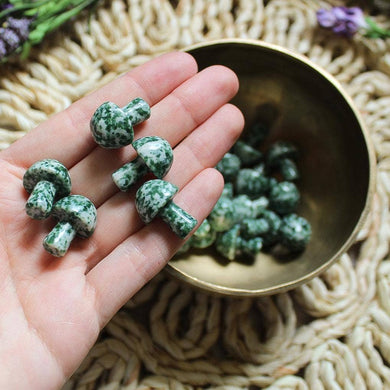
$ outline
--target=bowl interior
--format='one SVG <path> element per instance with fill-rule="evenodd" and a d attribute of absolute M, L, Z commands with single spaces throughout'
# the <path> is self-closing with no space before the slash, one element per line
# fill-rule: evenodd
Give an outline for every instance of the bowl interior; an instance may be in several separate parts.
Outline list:
<path fill-rule="evenodd" d="M 240 89 L 233 101 L 242 111 L 247 122 L 244 131 L 250 131 L 251 126 L 258 121 L 265 123 L 272 129 L 262 149 L 267 149 L 268 145 L 276 140 L 292 141 L 301 152 L 297 162 L 301 175 L 297 185 L 301 193 L 301 200 L 297 214 L 304 216 L 312 225 L 312 237 L 305 251 L 293 257 L 284 257 L 262 252 L 253 260 L 246 262 L 228 262 L 212 249 L 192 250 L 173 259 L 166 268 L 173 274 L 197 286 L 220 293 L 244 295 L 272 293 L 290 288 L 314 276 L 324 269 L 350 245 L 362 221 L 364 212 L 367 207 L 370 184 L 370 155 L 365 132 L 348 99 L 333 80 L 313 65 L 279 48 L 264 44 L 239 42 L 221 42 L 208 45 L 201 45 L 188 51 L 196 58 L 200 69 L 215 64 L 222 64 L 234 70 L 239 77 Z"/>

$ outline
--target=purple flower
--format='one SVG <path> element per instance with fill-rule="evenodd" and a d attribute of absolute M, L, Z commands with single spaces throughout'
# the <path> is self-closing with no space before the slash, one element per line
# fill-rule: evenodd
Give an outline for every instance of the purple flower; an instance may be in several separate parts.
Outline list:
<path fill-rule="evenodd" d="M 0 28 L 0 39 L 4 42 L 7 49 L 7 53 L 11 53 L 13 51 L 18 48 L 21 43 L 21 40 L 17 33 L 11 29 L 7 28 Z"/>
<path fill-rule="evenodd" d="M 31 23 L 31 19 L 25 18 L 15 19 L 17 18 L 12 17 L 8 17 L 8 18 L 6 22 L 6 27 L 10 28 L 11 29 L 16 33 L 22 41 L 28 40 L 27 39 L 29 35 L 29 27 Z"/>
<path fill-rule="evenodd" d="M 29 28 L 32 20 L 28 18 L 20 18 L 20 19 L 9 16 L 0 28 L 0 59 L 10 54 L 18 48 L 28 39 L 29 33 Z"/>
<path fill-rule="evenodd" d="M 7 3 L 6 4 L 0 5 L 0 11 L 3 10 L 15 7 L 12 5 L 14 4 Z"/>
<path fill-rule="evenodd" d="M 1 39 L 0 40 L 0 59 L 6 56 L 7 54 L 7 50 L 5 42 Z"/>
<path fill-rule="evenodd" d="M 334 7 L 329 10 L 321 9 L 317 11 L 317 18 L 319 25 L 325 28 L 330 29 L 337 34 L 349 37 L 353 36 L 359 29 L 363 28 L 367 28 L 367 24 L 362 10 L 358 7 L 343 7 Z"/>

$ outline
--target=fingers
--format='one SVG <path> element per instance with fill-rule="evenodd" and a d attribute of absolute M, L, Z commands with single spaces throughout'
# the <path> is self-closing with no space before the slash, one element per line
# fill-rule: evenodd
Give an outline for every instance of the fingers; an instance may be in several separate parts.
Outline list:
<path fill-rule="evenodd" d="M 150 279 L 161 270 L 181 245 L 183 241 L 170 231 L 162 221 L 156 220 L 125 240 L 102 261 L 87 274 L 87 280 L 95 290 L 96 296 L 96 309 L 99 316 L 101 328 L 107 322 L 124 303 Z M 193 215 L 199 221 L 203 220 L 210 212 L 221 193 L 223 185 L 223 178 L 215 169 L 208 169 L 203 171 L 185 186 L 174 199 L 175 203 Z"/>
<path fill-rule="evenodd" d="M 152 106 L 166 96 L 178 86 L 197 72 L 197 64 L 191 55 L 181 52 L 173 52 L 158 57 L 140 66 L 118 78 L 104 87 L 72 104 L 67 110 L 55 115 L 35 129 L 2 153 L 2 157 L 9 160 L 16 165 L 26 168 L 36 161 L 45 158 L 53 158 L 62 162 L 66 167 L 70 168 L 96 147 L 89 130 L 89 121 L 96 108 L 105 101 L 112 101 L 122 106 L 136 97 L 142 97 Z"/>
<path fill-rule="evenodd" d="M 236 107 L 230 104 L 226 104 L 194 131 L 174 149 L 174 163 L 165 179 L 182 188 L 205 168 L 214 167 L 222 157 L 232 146 L 240 134 L 244 123 L 242 114 Z M 87 269 L 94 267 L 98 261 L 106 256 L 118 245 L 128 237 L 139 230 L 143 226 L 135 208 L 135 189 L 127 193 L 118 192 L 101 206 L 98 210 L 98 225 L 92 237 L 87 240 L 81 240 L 75 245 L 80 245 L 80 249 L 73 245 L 72 251 L 75 263 L 79 262 L 80 254 L 85 262 Z M 209 187 L 215 183 L 208 183 Z M 67 262 L 71 261 L 68 256 Z"/>
<path fill-rule="evenodd" d="M 186 81 L 152 108 L 151 118 L 139 126 L 136 132 L 136 139 L 148 135 L 154 135 L 164 137 L 173 147 L 178 143 L 228 101 L 236 94 L 238 87 L 237 77 L 230 69 L 219 66 L 213 66 L 202 71 Z M 126 162 L 130 161 L 135 158 L 135 151 L 131 146 L 117 150 L 109 150 L 98 147 L 89 155 L 72 168 L 71 173 L 73 185 L 73 192 L 83 194 L 92 200 L 97 207 L 101 204 L 118 190 L 111 178 L 112 173 Z"/>
<path fill-rule="evenodd" d="M 213 167 L 220 161 L 223 156 L 233 145 L 241 133 L 244 126 L 244 118 L 240 110 L 235 106 L 230 104 L 226 104 L 219 109 L 212 117 L 192 133 L 180 144 L 175 148 L 174 155 L 174 161 L 170 170 L 164 179 L 180 187 L 184 186 L 194 175 L 198 174 L 201 170 L 209 167 Z"/>

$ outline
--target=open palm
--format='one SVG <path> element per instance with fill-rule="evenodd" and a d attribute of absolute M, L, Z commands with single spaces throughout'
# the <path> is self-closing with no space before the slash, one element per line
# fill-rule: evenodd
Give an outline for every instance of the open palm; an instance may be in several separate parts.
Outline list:
<path fill-rule="evenodd" d="M 183 53 L 170 53 L 157 58 L 131 71 L 99 90 L 75 103 L 65 111 L 56 115 L 0 154 L 0 389 L 58 389 L 78 366 L 96 340 L 100 330 L 124 303 L 166 264 L 182 243 L 162 221 L 156 220 L 144 227 L 134 207 L 134 190 L 127 193 L 118 192 L 111 179 L 111 173 L 136 156 L 131 146 L 113 151 L 100 148 L 93 142 L 89 129 L 89 121 L 95 109 L 105 101 L 112 101 L 123 106 L 135 97 L 143 97 L 152 107 L 151 119 L 136 127 L 136 138 L 148 135 L 158 135 L 167 139 L 174 148 L 174 164 L 165 179 L 181 188 L 174 201 L 201 221 L 205 218 L 218 198 L 224 182 L 219 173 L 211 169 L 233 144 L 242 129 L 243 119 L 238 109 L 227 103 L 237 91 L 238 85 L 234 72 L 220 66 L 210 67 L 198 73 L 195 62 L 190 55 Z M 43 158 L 56 158 L 69 169 L 72 181 L 72 193 L 86 196 L 94 202 L 98 211 L 97 227 L 92 237 L 85 240 L 76 238 L 63 258 L 54 258 L 43 250 L 42 241 L 56 222 L 51 219 L 40 221 L 30 219 L 23 210 L 28 196 L 22 185 L 23 174 L 30 165 Z"/>

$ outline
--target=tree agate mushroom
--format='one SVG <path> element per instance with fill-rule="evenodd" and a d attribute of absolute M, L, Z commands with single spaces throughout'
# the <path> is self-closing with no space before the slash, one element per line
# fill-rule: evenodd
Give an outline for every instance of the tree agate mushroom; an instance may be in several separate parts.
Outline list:
<path fill-rule="evenodd" d="M 43 243 L 44 249 L 54 256 L 61 257 L 65 255 L 72 241 L 76 235 L 82 238 L 87 238 L 91 236 L 94 231 L 96 226 L 97 212 L 95 207 L 89 199 L 81 195 L 70 195 L 59 200 L 53 207 L 52 214 L 54 218 L 58 220 L 57 224 L 45 238 Z"/>
<path fill-rule="evenodd" d="M 282 219 L 282 223 L 279 230 L 280 234 L 280 240 L 282 245 L 283 245 L 291 251 L 296 252 L 304 250 L 311 237 L 311 227 L 306 219 L 295 214 L 290 214 Z"/>
<path fill-rule="evenodd" d="M 269 188 L 269 180 L 266 176 L 259 172 L 253 169 L 246 168 L 240 170 L 237 175 L 235 185 L 236 185 L 235 189 L 238 194 L 244 194 L 252 198 L 254 197 L 258 197 L 265 194 Z"/>
<path fill-rule="evenodd" d="M 163 178 L 169 170 L 173 161 L 173 151 L 168 141 L 157 136 L 147 136 L 134 141 L 132 145 L 138 154 L 138 157 L 134 160 L 124 165 L 112 174 L 113 180 L 121 191 L 126 191 L 149 171 L 150 171 L 159 179 Z"/>
<path fill-rule="evenodd" d="M 133 127 L 149 118 L 151 113 L 150 106 L 141 98 L 136 98 L 122 108 L 118 107 L 114 102 L 106 102 L 97 108 L 91 119 L 90 124 L 92 135 L 96 143 L 105 148 L 119 148 L 131 144 L 134 137 L 134 132 Z"/>
<path fill-rule="evenodd" d="M 257 236 L 262 236 L 268 233 L 270 229 L 270 223 L 264 218 L 250 218 L 243 220 L 241 223 L 241 235 L 245 238 L 253 238 Z"/>
<path fill-rule="evenodd" d="M 246 195 L 238 195 L 232 199 L 233 206 L 234 210 L 234 222 L 238 223 L 247 218 L 254 218 L 258 216 L 262 211 L 266 209 L 269 203 L 268 199 L 264 196 L 252 200 Z"/>
<path fill-rule="evenodd" d="M 206 219 L 205 219 L 192 236 L 190 240 L 191 246 L 195 248 L 206 248 L 212 245 L 214 242 L 216 238 L 217 233 L 213 230 L 208 220 Z"/>
<path fill-rule="evenodd" d="M 23 185 L 27 192 L 31 194 L 25 206 L 27 214 L 34 219 L 44 219 L 48 217 L 52 209 L 54 200 L 69 195 L 71 188 L 71 180 L 68 171 L 65 166 L 58 161 L 53 159 L 44 159 L 33 164 L 25 173 L 23 179 Z"/>
<path fill-rule="evenodd" d="M 239 246 L 239 242 L 240 226 L 235 224 L 232 228 L 226 231 L 219 235 L 216 241 L 216 250 L 226 258 L 231 261 L 235 259 Z"/>
<path fill-rule="evenodd" d="M 241 162 L 239 158 L 234 154 L 230 153 L 226 153 L 216 166 L 216 168 L 223 176 L 226 182 L 229 182 L 234 180 L 241 167 Z"/>
<path fill-rule="evenodd" d="M 280 171 L 284 180 L 289 181 L 294 181 L 298 179 L 299 177 L 299 172 L 296 163 L 292 160 L 288 158 L 282 159 L 279 165 Z"/>
<path fill-rule="evenodd" d="M 137 210 L 143 222 L 147 224 L 152 221 L 155 217 L 159 216 L 168 224 L 175 234 L 181 238 L 185 238 L 197 224 L 197 220 L 188 213 L 175 204 L 172 199 L 178 190 L 178 187 L 166 181 L 159 179 L 154 179 L 146 182 L 137 190 L 135 201 Z"/>
<path fill-rule="evenodd" d="M 216 242 L 216 250 L 226 258 L 231 261 L 235 260 L 239 255 L 245 254 L 253 257 L 262 250 L 263 243 L 262 239 L 259 237 L 252 238 L 248 240 L 243 239 L 240 235 L 240 225 L 235 225 L 229 230 L 219 235 Z"/>
<path fill-rule="evenodd" d="M 210 244 L 223 256 L 232 261 L 240 258 L 245 261 L 245 257 L 253 259 L 264 247 L 266 251 L 279 251 L 279 244 L 292 253 L 304 249 L 310 237 L 311 231 L 309 222 L 292 213 L 296 211 L 300 198 L 298 187 L 300 175 L 296 162 L 298 155 L 298 151 L 295 145 L 287 141 L 281 141 L 273 142 L 264 155 L 258 148 L 270 131 L 268 126 L 262 123 L 258 123 L 239 140 L 235 144 L 229 152 L 225 154 L 215 167 L 223 176 L 225 180 L 225 185 L 221 195 L 208 217 L 181 249 L 180 254 L 191 248 L 207 248 Z"/>
<path fill-rule="evenodd" d="M 221 194 L 221 197 L 226 197 L 232 199 L 234 195 L 234 191 L 233 184 L 228 182 L 229 183 L 225 183 Z"/>
<path fill-rule="evenodd" d="M 287 141 L 276 141 L 269 149 L 266 158 L 267 164 L 271 167 L 278 167 L 281 161 L 282 161 L 286 158 L 292 159 L 296 159 L 298 152 L 296 147 L 291 143 Z"/>
<path fill-rule="evenodd" d="M 270 204 L 270 208 L 276 212 L 281 215 L 285 215 L 291 213 L 295 210 L 300 199 L 300 194 L 295 184 L 291 182 L 285 181 L 277 184 L 272 187 L 269 196 Z"/>
<path fill-rule="evenodd" d="M 246 143 L 242 141 L 238 140 L 235 144 L 233 148 L 234 153 L 245 166 L 252 165 L 258 163 L 263 158 L 263 154 L 258 150 Z"/>
<path fill-rule="evenodd" d="M 276 213 L 272 211 L 267 209 L 267 210 L 262 211 L 259 217 L 264 219 L 268 222 L 269 226 L 269 228 L 267 232 L 263 232 L 262 235 L 264 246 L 268 246 L 273 245 L 279 240 L 279 230 L 282 223 L 281 217 Z"/>
<path fill-rule="evenodd" d="M 208 220 L 213 230 L 217 232 L 225 231 L 231 228 L 234 224 L 234 207 L 232 199 L 225 196 L 224 197 L 220 197 L 208 217 Z"/>

